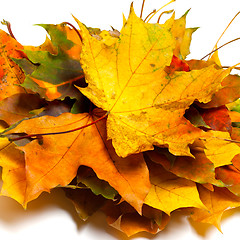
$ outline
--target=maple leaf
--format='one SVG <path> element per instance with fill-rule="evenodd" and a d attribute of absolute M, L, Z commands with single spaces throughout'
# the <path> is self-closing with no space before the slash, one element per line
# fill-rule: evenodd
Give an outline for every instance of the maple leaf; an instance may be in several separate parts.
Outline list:
<path fill-rule="evenodd" d="M 224 182 L 229 190 L 234 194 L 238 196 L 240 196 L 240 173 L 238 169 L 235 166 L 229 165 L 225 166 L 224 166 L 217 168 L 216 169 L 216 178 L 217 178 Z"/>
<path fill-rule="evenodd" d="M 99 178 L 106 181 L 128 202 L 136 208 L 138 212 L 141 212 L 142 205 L 145 197 L 149 190 L 150 186 L 148 169 L 141 154 L 133 155 L 123 159 L 117 156 L 110 142 L 106 140 L 105 122 L 103 121 L 97 125 L 93 125 L 76 132 L 71 132 L 71 129 L 91 123 L 93 119 L 88 113 L 78 114 L 64 113 L 57 117 L 45 116 L 22 121 L 17 127 L 7 132 L 7 134 L 22 133 L 32 134 L 34 132 L 43 133 L 47 131 L 54 132 L 60 132 L 70 130 L 70 132 L 66 134 L 64 138 L 60 138 L 56 135 L 43 136 L 43 142 L 33 141 L 23 146 L 16 147 L 25 153 L 25 158 L 27 186 L 24 192 L 24 206 L 28 202 L 38 197 L 44 191 L 48 191 L 58 185 L 65 186 L 70 183 L 77 173 L 78 167 L 82 165 L 92 168 Z M 15 175 L 19 174 L 16 168 Z M 137 183 L 135 179 L 139 176 Z"/>
<path fill-rule="evenodd" d="M 238 145 L 230 140 L 231 141 L 225 141 L 231 139 L 230 134 L 227 132 L 215 131 L 211 131 L 211 132 L 214 137 L 212 138 L 204 139 L 204 147 L 205 145 L 204 151 L 206 155 L 207 158 L 214 164 L 215 168 L 220 166 L 232 164 L 232 159 L 238 154 L 239 154 L 240 149 Z"/>
<path fill-rule="evenodd" d="M 174 55 L 175 55 L 181 59 L 185 59 L 186 57 L 190 52 L 190 49 L 189 51 L 192 35 L 197 29 L 198 28 L 186 28 L 186 18 L 189 11 L 189 9 L 182 17 L 178 19 L 174 19 L 175 17 L 175 12 L 172 16 L 166 23 L 167 24 L 172 25 L 171 28 L 171 30 L 172 34 L 176 41 L 176 45 L 174 51 Z"/>
<path fill-rule="evenodd" d="M 210 102 L 206 104 L 201 104 L 199 105 L 203 108 L 208 108 L 219 107 L 226 104 L 231 103 L 238 99 L 240 96 L 240 77 L 237 75 L 228 75 L 222 82 L 222 87 L 220 90 L 213 94 L 212 98 Z"/>
<path fill-rule="evenodd" d="M 226 186 L 220 181 L 215 179 L 215 168 L 213 163 L 208 159 L 204 153 L 203 149 L 198 149 L 190 151 L 194 157 L 180 156 L 175 156 L 171 154 L 166 150 L 162 149 L 156 149 L 153 151 L 146 152 L 146 155 L 153 161 L 157 163 L 162 165 L 166 170 L 173 173 L 179 177 L 188 179 L 198 183 L 204 184 L 205 183 L 210 183 L 220 187 Z"/>
<path fill-rule="evenodd" d="M 204 104 L 202 109 L 199 107 L 197 102 L 197 104 L 193 104 L 185 113 L 185 116 L 194 126 L 199 127 L 203 127 L 206 129 L 210 130 L 210 129 L 218 131 L 226 131 L 231 132 L 232 127 L 231 124 L 232 120 L 231 122 L 230 112 L 226 106 L 224 105 L 219 107 L 209 108 L 204 108 Z"/>
<path fill-rule="evenodd" d="M 0 75 L 1 79 L 0 118 L 1 122 L 0 147 L 0 163 L 3 183 L 1 194 L 13 198 L 25 207 L 29 201 L 36 199 L 43 191 L 49 192 L 56 187 L 64 189 L 66 195 L 73 203 L 80 218 L 85 220 L 99 209 L 107 215 L 107 223 L 130 236 L 143 231 L 154 234 L 165 228 L 173 211 L 184 208 L 190 210 L 194 220 L 214 224 L 220 231 L 220 220 L 223 212 L 229 208 L 240 206 L 240 123 L 240 114 L 229 110 L 239 111 L 240 88 L 238 75 L 230 75 L 231 67 L 224 70 L 218 57 L 217 49 L 207 61 L 199 60 L 185 60 L 189 52 L 192 34 L 198 28 L 186 28 L 187 11 L 180 19 L 175 19 L 175 14 L 163 24 L 153 24 L 147 23 L 136 16 L 132 5 L 129 17 L 123 20 L 123 27 L 120 32 L 115 29 L 108 31 L 87 27 L 76 19 L 81 30 L 77 30 L 69 23 L 57 24 L 40 24 L 49 34 L 44 43 L 38 47 L 23 46 L 7 34 L 0 30 Z"/>
<path fill-rule="evenodd" d="M 165 72 L 165 67 L 170 65 L 175 47 L 175 42 L 168 27 L 164 25 L 145 23 L 135 15 L 132 7 L 126 23 L 121 30 L 119 38 L 113 45 L 109 46 L 91 36 L 86 28 L 78 21 L 81 31 L 83 42 L 81 57 L 81 65 L 84 71 L 85 77 L 88 84 L 87 88 L 79 88 L 82 93 L 96 105 L 108 112 L 107 129 L 108 133 L 108 137 L 112 139 L 113 145 L 118 155 L 124 157 L 130 154 L 153 149 L 153 145 L 164 146 L 168 146 L 171 153 L 178 155 L 191 155 L 188 146 L 191 143 L 203 133 L 200 129 L 194 127 L 184 116 L 185 110 L 197 99 L 201 102 L 207 102 L 211 100 L 212 94 L 221 88 L 221 83 L 225 76 L 229 75 L 229 70 L 223 70 L 218 68 L 213 64 L 198 70 L 193 70 L 189 72 L 181 71 L 177 71 L 169 75 Z"/>
<path fill-rule="evenodd" d="M 6 138 L 0 138 L 0 166 L 2 166 L 2 178 L 3 184 L 1 190 L 1 195 L 8 196 L 14 199 L 20 203 L 21 204 L 25 203 L 24 202 L 24 195 L 26 187 L 26 182 L 25 165 L 24 156 L 22 152 L 15 148 L 15 147 L 14 143 L 9 142 Z M 3 130 L 2 127 L 1 130 Z"/>
<path fill-rule="evenodd" d="M 210 126 L 207 125 L 199 111 L 194 104 L 190 106 L 189 109 L 187 109 L 184 115 L 185 117 L 186 118 L 196 127 L 208 129 L 210 129 Z"/>
<path fill-rule="evenodd" d="M 123 202 L 117 205 L 112 202 L 107 202 L 103 209 L 105 214 L 107 215 L 107 221 L 109 225 L 125 233 L 129 237 L 137 233 L 142 232 L 148 232 L 154 234 L 165 228 L 170 219 L 170 217 L 166 214 L 161 211 L 152 208 L 146 205 L 143 205 L 143 214 L 139 215 L 130 205 L 125 202 Z"/>
<path fill-rule="evenodd" d="M 24 47 L 9 35 L 2 30 L 0 30 L 0 85 L 1 83 L 0 94 L 1 92 L 0 100 L 4 100 L 3 99 L 17 93 L 26 93 L 26 90 L 22 87 L 20 85 L 24 80 L 24 75 L 19 67 L 12 60 L 12 58 L 22 59 L 25 55 L 20 51 Z"/>
<path fill-rule="evenodd" d="M 195 183 L 189 180 L 182 178 L 177 177 L 176 175 L 169 172 L 164 169 L 161 165 L 148 161 L 147 163 L 150 170 L 150 179 L 152 186 L 148 194 L 145 199 L 145 204 L 155 208 L 163 211 L 169 215 L 174 210 L 184 207 L 191 207 L 193 206 L 197 208 L 205 209 L 205 207 L 201 201 L 198 193 L 197 188 Z"/>
<path fill-rule="evenodd" d="M 193 209 L 192 212 L 191 216 L 194 221 L 212 224 L 217 227 L 220 232 L 221 230 L 220 223 L 222 215 L 227 209 L 232 208 L 239 207 L 240 205 L 240 198 L 234 195 L 225 188 L 220 188 L 214 187 L 214 191 L 210 191 L 205 188 L 201 186 L 199 186 L 199 191 L 200 197 L 202 201 L 207 208 L 207 210 L 199 209 Z"/>
<path fill-rule="evenodd" d="M 79 37 L 75 31 L 68 28 L 69 27 L 64 26 L 41 24 L 40 26 L 44 27 L 48 32 L 52 39 L 53 51 L 54 53 L 44 50 L 28 50 L 29 48 L 24 50 L 28 58 L 29 59 L 15 59 L 15 62 L 24 70 L 26 77 L 22 86 L 27 89 L 29 89 L 40 94 L 40 96 L 48 100 L 63 99 L 67 96 L 74 98 L 79 98 L 79 92 L 73 84 L 79 84 L 84 87 L 83 72 L 79 60 L 81 46 Z"/>

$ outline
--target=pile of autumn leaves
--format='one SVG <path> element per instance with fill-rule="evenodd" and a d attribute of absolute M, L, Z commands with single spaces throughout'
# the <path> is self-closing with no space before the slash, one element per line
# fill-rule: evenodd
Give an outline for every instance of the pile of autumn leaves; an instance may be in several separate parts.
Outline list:
<path fill-rule="evenodd" d="M 124 232 L 129 236 L 142 231 L 156 233 L 164 228 L 170 220 L 171 213 L 176 210 L 187 211 L 193 220 L 213 224 L 219 229 L 221 216 L 226 209 L 240 206 L 240 144 L 239 113 L 231 110 L 237 107 L 236 101 L 240 96 L 240 76 L 230 74 L 231 68 L 222 69 L 216 51 L 209 60 L 184 60 L 188 54 L 192 33 L 197 29 L 185 27 L 186 14 L 179 19 L 175 19 L 174 15 L 163 24 L 149 24 L 137 17 L 132 7 L 128 19 L 124 19 L 123 27 L 120 33 L 116 30 L 106 31 L 87 27 L 77 20 L 80 29 L 78 32 L 66 24 L 54 25 L 48 24 L 42 25 L 50 36 L 40 47 L 23 46 L 3 31 L 0 32 L 0 114 L 2 134 L 0 140 L 0 163 L 3 183 L 1 194 L 13 198 L 25 207 L 27 203 L 35 199 L 43 192 L 58 187 L 64 188 L 67 197 L 71 199 L 80 217 L 85 220 L 97 210 L 101 210 L 106 214 L 108 223 Z"/>

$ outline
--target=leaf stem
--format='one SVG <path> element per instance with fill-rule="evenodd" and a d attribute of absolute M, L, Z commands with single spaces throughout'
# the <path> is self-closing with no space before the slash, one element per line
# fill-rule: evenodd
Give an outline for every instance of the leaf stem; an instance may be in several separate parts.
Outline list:
<path fill-rule="evenodd" d="M 11 29 L 11 25 L 10 22 L 7 21 L 3 19 L 2 23 L 1 21 L 2 24 L 7 26 L 8 31 L 11 37 L 15 39 L 16 41 L 16 39 Z"/>
<path fill-rule="evenodd" d="M 240 144 L 240 141 L 230 139 L 220 138 L 218 137 L 214 137 L 220 140 L 226 141 L 234 143 Z"/>
<path fill-rule="evenodd" d="M 145 2 L 145 0 L 143 0 L 141 9 L 140 18 L 142 18 L 143 11 Z"/>
<path fill-rule="evenodd" d="M 156 11 L 154 13 L 148 20 L 147 23 L 161 10 L 165 7 L 172 3 L 176 1 L 177 0 L 172 0 L 160 8 Z"/>
<path fill-rule="evenodd" d="M 77 34 L 79 37 L 82 43 L 82 39 L 83 40 L 81 35 L 77 29 L 76 30 L 75 26 L 68 22 L 62 22 L 62 24 L 71 26 Z"/>
<path fill-rule="evenodd" d="M 169 14 L 173 12 L 175 10 L 168 10 L 170 11 L 165 11 L 161 13 L 157 21 L 158 24 L 160 22 L 160 18 L 161 18 L 163 14 Z"/>
<path fill-rule="evenodd" d="M 240 67 L 236 67 L 226 66 L 220 66 L 223 68 L 230 68 L 238 70 L 240 70 Z"/>
<path fill-rule="evenodd" d="M 65 131 L 59 132 L 54 132 L 38 134 L 31 134 L 18 137 L 14 138 L 9 138 L 9 141 L 13 142 L 14 141 L 23 140 L 21 139 L 31 138 L 33 140 L 37 139 L 41 139 L 43 136 L 52 135 L 56 135 L 69 133 L 73 132 L 78 131 L 85 128 L 95 124 L 100 121 L 104 119 L 108 116 L 109 112 L 106 113 L 106 114 L 94 121 L 90 123 L 80 127 L 73 129 Z"/>
<path fill-rule="evenodd" d="M 240 37 L 237 38 L 232 40 L 226 43 L 215 49 L 209 53 L 205 55 L 205 56 L 200 59 L 201 60 L 202 60 L 216 51 L 217 51 L 223 47 L 235 41 L 240 40 Z"/>
<path fill-rule="evenodd" d="M 234 20 L 240 13 L 240 10 L 233 18 L 227 26 L 221 35 L 218 39 L 216 43 L 213 48 L 212 52 L 211 53 L 215 52 L 213 51 L 216 47 L 217 49 L 217 45 L 220 40 L 227 30 Z"/>
<path fill-rule="evenodd" d="M 142 21 L 146 22 L 146 21 L 150 16 L 156 12 L 156 9 L 153 10 L 153 11 L 149 13 L 145 19 Z"/>
<path fill-rule="evenodd" d="M 89 189 L 89 187 L 83 187 L 76 185 L 72 185 L 60 186 L 61 185 L 54 187 L 56 188 L 64 188 L 77 189 Z"/>

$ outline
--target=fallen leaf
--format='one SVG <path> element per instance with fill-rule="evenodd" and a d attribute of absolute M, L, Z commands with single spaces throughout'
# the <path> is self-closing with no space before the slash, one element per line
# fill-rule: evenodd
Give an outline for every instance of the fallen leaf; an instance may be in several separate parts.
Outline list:
<path fill-rule="evenodd" d="M 23 152 L 22 152 L 15 148 L 15 147 L 14 143 L 9 142 L 6 138 L 0 138 L 0 165 L 2 168 L 2 178 L 3 184 L 1 190 L 1 195 L 10 197 L 14 199 L 21 204 L 25 203 L 24 202 L 25 192 L 27 183 L 26 180 L 26 174 L 24 156 Z"/>
<path fill-rule="evenodd" d="M 84 86 L 84 76 L 79 60 L 81 49 L 81 42 L 79 37 L 75 31 L 61 25 L 41 24 L 40 26 L 44 27 L 48 32 L 51 37 L 52 44 L 56 49 L 56 53 L 54 53 L 47 48 L 50 51 L 43 51 L 29 50 L 25 49 L 24 51 L 29 59 L 15 59 L 15 62 L 22 68 L 26 75 L 26 78 L 21 86 L 27 89 L 29 89 L 40 94 L 40 96 L 48 100 L 63 99 L 67 96 L 74 98 L 78 98 L 79 92 L 73 84 L 80 84 L 80 86 Z"/>
<path fill-rule="evenodd" d="M 240 113 L 235 111 L 229 111 L 229 113 L 228 113 L 230 117 L 232 123 L 235 122 L 240 122 Z"/>
<path fill-rule="evenodd" d="M 232 142 L 231 141 L 231 137 L 229 133 L 228 132 L 214 131 L 210 131 L 213 137 L 212 138 L 204 139 L 204 145 L 205 147 L 204 151 L 205 153 L 207 158 L 213 163 L 215 168 L 221 166 L 232 164 L 232 159 L 238 154 L 239 154 L 240 149 L 238 145 L 236 143 Z"/>
<path fill-rule="evenodd" d="M 180 208 L 187 207 L 194 207 L 202 209 L 206 209 L 199 197 L 198 191 L 195 182 L 182 178 L 177 177 L 176 175 L 169 172 L 164 169 L 161 165 L 148 161 L 147 163 L 149 168 L 150 174 L 150 179 L 152 186 L 148 194 L 145 199 L 144 203 L 152 207 L 163 211 L 169 215 L 173 211 Z"/>
<path fill-rule="evenodd" d="M 149 158 L 156 163 L 160 164 L 168 171 L 173 173 L 179 177 L 185 178 L 198 183 L 205 184 L 209 183 L 221 187 L 225 186 L 223 183 L 215 178 L 215 168 L 213 162 L 209 161 L 203 151 L 197 150 L 191 150 L 193 157 L 180 156 L 176 157 L 173 162 L 169 159 L 168 155 L 165 154 L 166 150 L 160 149 L 155 149 L 154 151 L 150 151 L 146 153 Z"/>
<path fill-rule="evenodd" d="M 0 30 L 0 82 L 1 86 L 0 89 L 1 97 L 0 95 L 0 100 L 4 100 L 3 99 L 17 93 L 26 93 L 26 90 L 22 87 L 19 85 L 23 83 L 24 79 L 24 75 L 19 67 L 12 61 L 12 57 L 13 58 L 21 59 L 26 56 L 20 51 L 23 49 L 23 46 L 20 44 L 14 39 L 9 35 L 2 30 Z"/>
<path fill-rule="evenodd" d="M 240 96 L 240 77 L 237 75 L 228 75 L 222 82 L 222 87 L 220 90 L 213 94 L 212 100 L 208 103 L 203 105 L 201 105 L 201 107 L 206 108 L 221 107 L 219 106 L 225 105 L 229 103 L 231 103 L 238 99 Z"/>
<path fill-rule="evenodd" d="M 209 210 L 198 209 L 194 209 L 192 210 L 192 214 L 191 216 L 194 221 L 212 224 L 213 225 L 217 227 L 220 232 L 221 230 L 220 223 L 222 215 L 227 209 L 232 208 L 239 207 L 240 205 L 240 198 L 237 197 L 230 192 L 225 188 L 215 188 L 214 192 L 210 191 L 205 188 L 201 186 L 199 186 L 199 191 L 200 197 L 202 201 L 207 208 Z"/>
<path fill-rule="evenodd" d="M 37 25 L 42 27 L 47 31 L 51 38 L 51 42 L 54 47 L 56 48 L 55 53 L 59 52 L 59 51 L 63 52 L 67 55 L 72 59 L 76 60 L 80 60 L 80 56 L 82 45 L 81 40 L 78 34 L 79 33 L 75 31 L 75 29 L 69 27 L 65 24 L 60 24 L 56 25 L 52 24 L 39 24 Z M 45 45 L 46 47 L 46 42 Z"/>
<path fill-rule="evenodd" d="M 224 166 L 217 168 L 216 169 L 216 178 L 219 179 L 226 184 L 226 187 L 234 194 L 238 196 L 240 196 L 240 174 L 239 170 L 235 167 L 231 165 L 227 165 L 229 166 Z"/>
<path fill-rule="evenodd" d="M 226 106 L 221 106 L 216 108 L 212 108 L 206 109 L 201 111 L 201 115 L 206 124 L 211 127 L 212 130 L 221 131 L 226 131 L 231 132 L 232 127 L 231 124 L 231 119 L 229 115 L 229 111 Z"/>
<path fill-rule="evenodd" d="M 169 67 L 167 66 L 165 69 L 165 71 L 169 74 L 174 73 L 176 71 L 184 71 L 188 72 L 190 69 L 187 63 L 184 61 L 180 59 L 174 55 L 173 56 L 171 63 Z"/>
<path fill-rule="evenodd" d="M 186 111 L 184 116 L 196 127 L 208 129 L 209 130 L 210 128 L 204 120 L 201 114 L 200 115 L 200 111 L 193 105 L 191 105 Z"/>
<path fill-rule="evenodd" d="M 186 109 L 197 99 L 201 102 L 206 102 L 210 101 L 213 93 L 220 89 L 222 80 L 229 74 L 229 70 L 217 69 L 214 64 L 196 71 L 185 72 L 181 71 L 169 75 L 164 71 L 165 67 L 170 65 L 175 47 L 175 43 L 168 28 L 163 25 L 145 23 L 135 15 L 132 7 L 129 17 L 120 34 L 119 39 L 116 44 L 110 47 L 91 36 L 86 28 L 78 21 L 80 27 L 83 40 L 83 44 L 81 56 L 81 65 L 84 71 L 85 77 L 88 84 L 87 88 L 79 88 L 81 92 L 91 100 L 94 104 L 108 112 L 107 128 L 108 130 L 108 137 L 112 139 L 113 145 L 118 155 L 124 157 L 134 153 L 153 149 L 153 145 L 162 146 L 168 145 L 170 152 L 176 155 L 191 155 L 188 146 L 191 143 L 203 133 L 200 129 L 196 128 L 192 125 L 183 117 Z"/>
<path fill-rule="evenodd" d="M 143 205 L 143 216 L 139 215 L 133 208 L 124 202 L 118 205 L 117 205 L 112 202 L 108 202 L 108 204 L 104 207 L 104 211 L 107 216 L 107 221 L 109 225 L 125 233 L 129 237 L 140 232 L 147 232 L 155 234 L 161 230 L 163 230 L 169 221 L 170 217 L 161 211 L 152 208 L 146 205 Z"/>
<path fill-rule="evenodd" d="M 81 184 L 85 186 L 91 190 L 95 195 L 102 195 L 105 199 L 109 199 L 114 200 L 115 198 L 118 194 L 118 192 L 108 184 L 109 183 L 105 181 L 98 178 L 97 177 L 95 173 L 89 168 L 84 167 L 86 166 L 81 166 L 78 170 L 76 186 L 74 185 L 73 184 L 73 189 L 76 187 L 76 189 L 78 188 L 79 184 Z"/>
<path fill-rule="evenodd" d="M 174 50 L 174 55 L 175 55 L 181 59 L 185 59 L 186 57 L 190 52 L 189 48 L 193 32 L 194 32 L 198 29 L 196 28 L 186 28 L 186 18 L 189 11 L 189 9 L 182 17 L 178 19 L 174 19 L 175 15 L 174 13 L 172 17 L 173 21 L 173 23 L 171 29 L 172 34 L 176 41 L 176 46 Z"/>
<path fill-rule="evenodd" d="M 24 205 L 36 198 L 44 191 L 48 192 L 53 188 L 59 185 L 64 186 L 70 183 L 76 175 L 79 166 L 84 165 L 92 168 L 99 178 L 106 181 L 128 202 L 136 208 L 138 212 L 141 212 L 142 205 L 150 187 L 148 170 L 142 155 L 133 155 L 123 159 L 117 156 L 110 142 L 107 142 L 105 138 L 105 124 L 103 120 L 102 125 L 92 126 L 85 128 L 80 131 L 65 133 L 63 138 L 53 135 L 44 136 L 42 142 L 34 141 L 17 148 L 25 153 L 25 158 L 27 185 L 26 190 L 24 193 L 25 198 Z M 87 124 L 93 121 L 92 117 L 88 113 L 80 114 L 63 113 L 58 117 L 44 116 L 23 121 L 15 128 L 7 133 L 23 133 L 32 134 L 36 132 L 40 134 L 48 132 L 60 132 L 73 129 Z M 138 181 L 135 180 L 138 175 Z"/>

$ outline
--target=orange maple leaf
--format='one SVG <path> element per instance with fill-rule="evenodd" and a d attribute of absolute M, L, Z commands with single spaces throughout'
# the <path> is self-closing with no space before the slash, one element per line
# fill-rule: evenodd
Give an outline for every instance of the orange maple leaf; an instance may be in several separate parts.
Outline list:
<path fill-rule="evenodd" d="M 141 154 L 130 156 L 124 159 L 117 156 L 110 142 L 106 140 L 106 133 L 104 120 L 95 125 L 82 129 L 81 131 L 68 133 L 61 137 L 56 135 L 43 136 L 43 142 L 33 141 L 23 146 L 16 147 L 25 153 L 26 190 L 19 193 L 24 195 L 22 204 L 25 206 L 28 202 L 38 197 L 43 191 L 47 191 L 59 185 L 64 186 L 70 183 L 76 175 L 79 166 L 84 165 L 92 168 L 99 178 L 106 181 L 128 202 L 140 213 L 143 202 L 149 190 L 150 186 L 148 169 Z M 58 117 L 44 116 L 23 121 L 15 128 L 6 133 L 8 134 L 23 133 L 30 134 L 34 132 L 42 133 L 46 132 L 60 132 L 73 129 L 80 125 L 84 126 L 94 120 L 92 116 L 87 113 L 79 114 L 64 113 Z M 15 174 L 12 176 L 16 178 L 20 173 L 16 167 L 14 170 Z M 20 198 L 13 193 L 11 197 L 17 199 Z"/>

